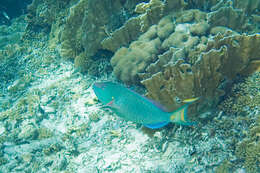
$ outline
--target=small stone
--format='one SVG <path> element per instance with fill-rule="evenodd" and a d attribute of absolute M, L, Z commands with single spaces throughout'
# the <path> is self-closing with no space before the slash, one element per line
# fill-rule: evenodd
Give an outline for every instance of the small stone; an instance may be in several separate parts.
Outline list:
<path fill-rule="evenodd" d="M 48 148 L 43 149 L 43 153 L 48 156 L 52 154 L 54 154 L 58 152 L 62 149 L 62 146 L 59 144 L 58 143 L 50 145 Z"/>
<path fill-rule="evenodd" d="M 24 139 L 33 139 L 38 135 L 37 132 L 36 128 L 31 124 L 26 124 L 28 125 L 23 125 L 25 126 L 21 127 L 21 131 L 18 135 L 19 138 Z"/>
<path fill-rule="evenodd" d="M 38 139 L 44 139 L 52 137 L 53 135 L 52 131 L 46 128 L 39 128 L 38 131 Z"/>
<path fill-rule="evenodd" d="M 49 97 L 47 95 L 43 95 L 41 98 L 41 103 L 44 105 L 46 105 L 49 100 Z"/>
<path fill-rule="evenodd" d="M 98 114 L 99 113 L 94 113 L 96 112 L 92 113 L 89 115 L 89 119 L 92 121 L 97 122 L 101 119 L 100 118 Z"/>
<path fill-rule="evenodd" d="M 5 129 L 1 124 L 0 126 L 0 136 L 4 134 L 5 130 Z"/>
<path fill-rule="evenodd" d="M 32 155 L 30 153 L 26 153 L 22 155 L 22 157 L 25 163 L 26 162 L 28 163 L 31 162 L 32 158 Z"/>
<path fill-rule="evenodd" d="M 98 97 L 88 97 L 85 103 L 85 105 L 92 105 L 96 104 L 98 99 L 96 98 Z"/>
<path fill-rule="evenodd" d="M 55 109 L 53 107 L 45 106 L 43 108 L 46 113 L 55 113 Z"/>
<path fill-rule="evenodd" d="M 3 157 L 0 157 L 0 166 L 5 164 L 9 161 L 5 158 Z"/>

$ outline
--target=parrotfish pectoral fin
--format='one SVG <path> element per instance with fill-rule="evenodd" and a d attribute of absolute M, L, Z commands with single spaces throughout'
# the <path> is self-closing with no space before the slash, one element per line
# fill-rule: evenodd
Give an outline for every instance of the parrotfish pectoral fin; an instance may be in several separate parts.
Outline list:
<path fill-rule="evenodd" d="M 113 104 L 114 100 L 112 99 L 111 101 L 106 104 L 106 106 L 111 106 Z"/>
<path fill-rule="evenodd" d="M 170 122 L 160 122 L 162 123 L 150 124 L 144 124 L 145 127 L 152 129 L 157 129 L 162 127 L 168 124 Z"/>

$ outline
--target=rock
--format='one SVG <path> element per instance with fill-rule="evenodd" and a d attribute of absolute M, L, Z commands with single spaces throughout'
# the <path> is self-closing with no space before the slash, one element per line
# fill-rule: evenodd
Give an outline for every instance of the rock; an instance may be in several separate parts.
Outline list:
<path fill-rule="evenodd" d="M 26 123 L 22 123 L 24 124 L 22 125 L 20 133 L 18 135 L 19 138 L 23 140 L 31 139 L 35 139 L 38 135 L 37 130 L 35 126 L 27 122 L 24 122 Z"/>

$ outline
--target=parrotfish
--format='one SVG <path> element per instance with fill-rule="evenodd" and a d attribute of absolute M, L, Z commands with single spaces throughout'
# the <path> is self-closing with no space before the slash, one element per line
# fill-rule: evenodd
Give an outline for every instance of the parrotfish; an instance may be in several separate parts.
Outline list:
<path fill-rule="evenodd" d="M 199 98 L 194 98 L 183 101 L 185 103 L 187 103 L 176 110 L 172 112 L 167 112 L 160 106 L 153 101 L 137 93 L 118 83 L 110 82 L 98 82 L 93 85 L 93 89 L 95 94 L 100 102 L 106 106 L 107 106 L 120 117 L 127 120 L 142 124 L 146 127 L 153 129 L 161 128 L 171 122 L 184 125 L 194 125 L 195 123 L 187 120 L 187 109 L 190 104 Z"/>

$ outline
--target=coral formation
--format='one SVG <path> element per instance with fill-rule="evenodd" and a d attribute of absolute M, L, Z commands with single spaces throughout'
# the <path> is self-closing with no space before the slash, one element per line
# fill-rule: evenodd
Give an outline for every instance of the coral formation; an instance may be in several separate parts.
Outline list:
<path fill-rule="evenodd" d="M 246 29 L 241 26 L 248 23 L 244 20 L 245 16 L 240 9 L 234 9 L 229 3 L 227 7 L 216 8 L 217 11 L 208 14 L 208 19 L 206 13 L 198 10 L 188 10 L 167 15 L 158 22 L 158 25 L 154 25 L 146 32 L 140 36 L 127 47 L 122 47 L 117 50 L 111 61 L 116 77 L 126 83 L 131 84 L 142 83 L 148 91 L 147 95 L 151 98 L 160 102 L 171 110 L 181 106 L 176 100 L 182 100 L 191 97 L 198 96 L 202 96 L 200 106 L 197 110 L 214 106 L 219 101 L 219 97 L 224 95 L 227 85 L 231 83 L 235 76 L 245 72 L 250 63 L 259 59 L 259 54 L 256 50 L 256 46 L 249 47 L 246 45 L 259 45 L 259 34 L 252 36 L 240 35 L 236 33 Z M 230 22 L 225 24 L 226 19 L 222 20 L 217 15 L 224 14 L 223 10 L 228 13 L 227 19 L 233 21 L 234 25 Z M 206 35 L 211 34 L 216 36 L 209 40 Z M 146 44 L 150 44 L 150 49 L 144 48 Z M 144 39 L 148 35 L 151 39 Z M 241 23 L 236 22 L 239 19 Z M 223 35 L 215 35 L 221 33 Z"/>
<path fill-rule="evenodd" d="M 119 0 L 111 2 L 111 0 L 101 1 L 89 0 L 91 1 L 82 0 L 78 1 L 74 0 L 59 1 L 47 0 L 49 1 L 35 0 L 28 8 L 29 14 L 28 12 L 27 19 L 28 23 L 26 36 L 29 37 L 35 32 L 42 31 L 49 33 L 50 38 L 49 41 L 49 47 L 53 49 L 57 48 L 57 44 L 61 44 L 60 55 L 65 58 L 75 60 L 76 57 L 80 56 L 80 61 L 76 61 L 78 65 L 80 62 L 84 63 L 79 65 L 82 72 L 89 71 L 87 70 L 97 64 L 90 65 L 94 61 L 90 58 L 93 56 L 99 56 L 98 54 L 101 48 L 101 41 L 110 35 L 110 33 L 120 26 L 133 15 L 133 11 L 136 4 L 141 0 L 127 1 L 121 1 Z M 89 70 L 92 74 L 93 71 Z M 96 64 L 103 63 L 101 62 Z"/>
<path fill-rule="evenodd" d="M 155 25 L 151 26 L 149 30 L 140 36 L 136 41 L 132 41 L 129 47 L 121 44 L 122 47 L 117 50 L 111 60 L 111 64 L 115 75 L 119 79 L 128 84 L 138 84 L 140 81 L 148 91 L 147 96 L 160 102 L 171 110 L 181 106 L 176 100 L 182 100 L 191 97 L 198 96 L 202 97 L 198 110 L 207 109 L 214 106 L 218 103 L 220 97 L 224 95 L 229 86 L 238 74 L 242 75 L 249 74 L 249 64 L 255 64 L 256 69 L 260 55 L 256 49 L 260 45 L 259 38 L 259 33 L 251 36 L 243 35 L 238 34 L 244 32 L 255 33 L 257 30 L 257 26 L 251 24 L 244 12 L 245 8 L 236 4 L 239 2 L 219 2 L 219 4 L 212 2 L 212 12 L 207 13 L 199 10 L 191 10 L 177 11 L 169 13 L 163 13 L 166 15 Z M 145 42 L 153 44 L 149 47 L 158 49 L 154 51 L 144 48 L 141 53 L 139 49 L 135 49 L 136 45 L 141 40 L 143 46 Z M 142 13 L 144 8 L 150 8 L 151 5 L 145 3 L 137 5 L 138 12 Z M 143 40 L 141 39 L 146 35 L 152 35 L 153 40 L 159 39 L 159 41 L 154 43 L 149 40 Z M 250 48 L 246 45 L 255 45 Z M 112 51 L 116 51 L 113 47 Z M 237 9 L 238 6 L 242 8 Z M 216 34 L 223 33 L 220 35 Z"/>
<path fill-rule="evenodd" d="M 159 38 L 156 38 L 156 36 L 157 26 L 153 26 L 143 35 L 136 41 L 132 42 L 128 49 L 124 47 L 120 48 L 115 54 L 111 60 L 111 65 L 113 66 L 115 75 L 120 79 L 125 82 L 128 83 L 133 83 L 138 80 L 137 78 L 137 74 L 143 71 L 147 66 L 148 65 L 155 60 L 155 55 L 159 53 L 158 52 L 160 49 L 161 42 Z"/>
<path fill-rule="evenodd" d="M 218 102 L 218 98 L 223 95 L 226 88 L 225 86 L 234 79 L 236 75 L 243 71 L 252 60 L 259 59 L 260 55 L 256 48 L 260 43 L 260 38 L 259 34 L 250 36 L 238 35 L 226 37 L 220 36 L 216 37 L 214 41 L 209 42 L 205 50 L 194 64 L 190 64 L 182 60 L 178 60 L 177 62 L 164 65 L 164 69 L 141 81 L 143 85 L 147 88 L 149 97 L 159 101 L 167 107 L 171 109 L 176 109 L 180 104 L 175 100 L 177 98 L 181 100 L 196 96 L 202 97 L 200 107 L 206 104 L 205 107 L 210 107 Z M 210 106 L 206 106 L 209 104 L 213 104 Z M 254 46 L 247 46 L 249 45 L 256 45 Z"/>
<path fill-rule="evenodd" d="M 259 15 L 260 13 L 258 9 L 260 8 L 260 2 L 256 0 L 243 0 L 245 1 L 238 0 L 234 0 L 234 7 L 239 9 L 243 9 L 247 14 L 250 14 L 248 15 L 255 13 L 253 14 L 257 14 Z"/>
<path fill-rule="evenodd" d="M 101 42 L 104 38 L 108 36 L 111 31 L 117 26 L 120 26 L 131 14 L 128 13 L 129 9 L 133 8 L 136 2 L 137 1 L 132 1 L 127 3 L 118 0 L 113 2 L 112 4 L 110 0 L 102 1 L 95 1 L 81 0 L 71 7 L 70 8 L 70 12 L 68 16 L 65 24 L 64 29 L 61 34 L 61 56 L 73 59 L 77 56 L 82 56 L 83 53 L 85 56 L 84 58 L 86 62 L 90 61 L 91 57 L 95 55 L 101 48 Z M 89 66 L 85 69 L 87 70 Z"/>
<path fill-rule="evenodd" d="M 118 0 L 112 3 L 109 0 L 100 2 L 83 0 L 77 1 L 72 0 L 62 1 L 56 1 L 54 3 L 50 0 L 44 2 L 35 0 L 29 8 L 29 12 L 28 19 L 29 23 L 28 30 L 37 30 L 37 28 L 46 28 L 43 30 L 51 31 L 49 45 L 53 49 L 57 43 L 61 43 L 61 55 L 66 58 L 73 59 L 81 71 L 95 74 L 96 67 L 103 61 L 97 62 L 92 58 L 100 59 L 98 52 L 103 49 L 114 52 L 118 55 L 122 52 L 121 48 L 124 47 L 128 48 L 132 43 L 138 40 L 141 35 L 148 31 L 151 26 L 157 25 L 157 37 L 161 40 L 163 50 L 157 50 L 157 54 L 153 54 L 152 61 L 147 61 L 139 70 L 130 67 L 129 76 L 120 77 L 117 73 L 125 71 L 117 66 L 114 71 L 119 78 L 127 83 L 140 83 L 137 73 L 145 71 L 146 66 L 155 61 L 160 55 L 171 47 L 180 47 L 184 49 L 184 55 L 194 54 L 194 50 L 189 50 L 198 43 L 196 57 L 202 52 L 209 34 L 216 34 L 220 32 L 225 34 L 229 31 L 256 33 L 258 27 L 257 10 L 259 3 L 248 0 L 244 2 L 238 1 L 231 2 L 227 0 L 219 1 L 212 0 L 207 2 L 203 1 L 183 1 L 185 0 L 172 1 L 168 0 L 164 1 L 157 0 L 143 1 L 139 0 L 122 2 Z M 187 40 L 191 47 L 175 42 L 179 39 L 183 43 Z M 174 32 L 175 28 L 179 23 L 180 32 Z M 137 63 L 135 61 L 129 66 L 133 66 Z M 249 14 L 251 18 L 249 21 Z M 188 59 L 191 57 L 184 57 Z"/>
<path fill-rule="evenodd" d="M 258 72 L 245 79 L 245 81 L 241 83 L 235 84 L 232 89 L 227 98 L 220 104 L 219 108 L 229 114 L 234 114 L 241 119 L 240 122 L 243 123 L 248 123 L 250 128 L 244 131 L 245 136 L 242 141 L 238 141 L 235 145 L 235 151 L 236 155 L 240 162 L 242 162 L 244 166 L 248 172 L 259 172 L 260 168 L 259 164 L 260 162 L 259 158 L 260 150 L 260 143 L 259 139 L 260 133 L 260 115 L 256 113 L 259 111 L 260 103 L 260 93 L 258 92 L 260 89 L 260 72 Z"/>
<path fill-rule="evenodd" d="M 28 20 L 27 32 L 33 32 L 41 30 L 45 32 L 50 32 L 52 26 L 57 24 L 61 26 L 64 17 L 68 12 L 68 7 L 72 4 L 76 2 L 75 0 L 46 0 L 48 1 L 40 0 L 33 0 L 31 4 L 28 7 L 27 22 Z"/>
<path fill-rule="evenodd" d="M 258 123 L 258 126 L 254 127 L 251 129 L 250 130 L 250 134 L 249 138 L 244 139 L 242 142 L 238 143 L 236 150 L 236 154 L 238 158 L 242 160 L 244 163 L 244 165 L 248 172 L 259 172 L 260 168 L 259 164 L 260 160 L 260 143 L 259 138 L 260 130 L 260 126 Z"/>
<path fill-rule="evenodd" d="M 127 46 L 129 45 L 131 41 L 136 40 L 140 34 L 148 30 L 150 26 L 158 22 L 161 17 L 162 17 L 164 12 L 165 4 L 159 0 L 152 0 L 148 3 L 143 2 L 141 3 L 136 5 L 135 12 L 142 14 L 138 16 L 130 19 L 123 25 L 123 26 L 116 30 L 110 35 L 101 42 L 103 49 L 107 49 L 114 52 L 115 51 L 122 46 Z"/>
<path fill-rule="evenodd" d="M 212 12 L 208 14 L 208 21 L 209 23 L 212 27 L 217 26 L 224 26 L 238 31 L 242 30 L 245 24 L 246 17 L 241 9 L 235 9 L 232 7 L 221 7 L 219 10 Z"/>

